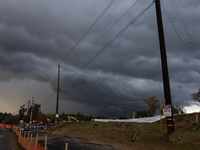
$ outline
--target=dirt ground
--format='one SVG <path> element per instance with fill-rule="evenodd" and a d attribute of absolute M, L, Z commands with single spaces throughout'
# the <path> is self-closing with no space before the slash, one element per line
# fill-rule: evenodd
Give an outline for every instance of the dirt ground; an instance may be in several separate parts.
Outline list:
<path fill-rule="evenodd" d="M 197 128 L 200 126 L 193 124 L 196 120 L 196 115 L 198 115 L 198 119 L 200 122 L 200 114 L 187 114 L 185 115 L 174 115 L 175 133 L 167 134 L 166 118 L 162 120 L 162 133 L 161 130 L 160 121 L 153 123 L 127 123 L 123 122 L 123 123 L 112 122 L 108 123 L 100 122 L 77 122 L 65 123 L 58 125 L 46 130 L 42 130 L 39 132 L 49 132 L 48 139 L 52 139 L 56 137 L 61 137 L 65 136 L 70 137 L 74 137 L 83 140 L 87 142 L 105 145 L 110 145 L 116 149 L 123 149 L 128 150 L 135 149 L 133 150 L 142 149 L 191 149 L 189 148 L 195 149 L 199 149 L 200 145 L 200 129 Z M 131 141 L 136 133 L 138 135 L 135 140 L 136 141 Z M 44 137 L 39 137 L 40 140 L 43 140 Z"/>

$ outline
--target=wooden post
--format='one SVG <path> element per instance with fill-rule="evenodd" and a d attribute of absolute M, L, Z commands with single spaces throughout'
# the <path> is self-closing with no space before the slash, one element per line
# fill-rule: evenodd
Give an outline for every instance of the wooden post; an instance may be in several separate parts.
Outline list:
<path fill-rule="evenodd" d="M 24 140 L 23 139 L 23 137 L 24 131 L 22 131 L 21 138 L 22 142 L 21 140 L 21 146 Z"/>
<path fill-rule="evenodd" d="M 19 134 L 18 138 L 19 138 L 18 142 L 21 143 L 21 137 L 20 139 L 21 133 L 21 128 Z"/>
<path fill-rule="evenodd" d="M 35 150 L 37 149 L 38 136 L 38 133 L 37 133 L 35 146 Z"/>
<path fill-rule="evenodd" d="M 198 114 L 196 114 L 196 121 L 198 125 Z"/>
<path fill-rule="evenodd" d="M 65 150 L 68 150 L 68 143 L 66 143 L 65 146 Z"/>
<path fill-rule="evenodd" d="M 171 112 L 172 112 L 171 116 L 167 116 L 167 128 L 168 134 L 175 132 L 173 119 L 172 104 L 171 97 L 170 86 L 168 70 L 167 60 L 166 51 L 165 42 L 163 26 L 162 19 L 161 9 L 160 4 L 160 0 L 155 0 L 156 13 L 157 19 L 158 33 L 159 37 L 160 51 L 161 56 L 162 72 L 163 78 L 164 94 L 166 101 L 165 105 L 171 105 Z"/>
<path fill-rule="evenodd" d="M 29 141 L 30 132 L 28 132 L 27 142 L 28 141 Z M 27 143 L 26 147 L 28 150 L 28 146 L 29 146 Z"/>
<path fill-rule="evenodd" d="M 24 133 L 24 140 L 26 137 L 26 130 Z"/>
<path fill-rule="evenodd" d="M 24 133 L 24 139 L 26 139 L 26 130 Z"/>
<path fill-rule="evenodd" d="M 24 133 L 24 138 L 23 142 L 24 147 L 26 147 L 24 144 L 27 144 L 25 143 L 26 135 L 26 130 Z"/>
<path fill-rule="evenodd" d="M 47 150 L 47 135 L 45 135 L 45 150 Z"/>
<path fill-rule="evenodd" d="M 32 132 L 31 135 L 29 146 L 29 150 L 31 149 L 32 137 Z"/>
<path fill-rule="evenodd" d="M 162 117 L 161 104 L 161 97 L 160 100 L 160 122 L 161 132 L 162 134 Z"/>
<path fill-rule="evenodd" d="M 28 131 L 28 135 L 27 140 L 29 140 L 30 131 L 29 133 Z"/>
<path fill-rule="evenodd" d="M 57 96 L 56 109 L 56 116 L 58 114 L 59 98 L 59 89 L 60 75 L 60 63 L 58 66 L 58 78 L 57 91 Z M 56 124 L 58 124 L 58 118 L 56 117 Z"/>

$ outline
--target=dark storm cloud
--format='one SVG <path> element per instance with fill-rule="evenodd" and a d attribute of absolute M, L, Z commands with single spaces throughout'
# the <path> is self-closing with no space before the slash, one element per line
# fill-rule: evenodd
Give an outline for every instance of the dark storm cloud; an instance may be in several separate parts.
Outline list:
<path fill-rule="evenodd" d="M 2 72 L 1 73 L 1 79 L 3 80 L 18 79 L 30 78 L 35 79 L 41 81 L 46 81 L 46 74 L 42 73 L 45 72 L 44 68 L 50 68 L 51 66 L 48 60 L 39 58 L 31 54 L 23 53 L 16 53 L 8 55 L 3 55 L 3 52 L 0 57 L 0 67 Z M 46 70 L 47 72 L 51 72 L 47 69 Z M 2 78 L 3 77 L 5 78 Z"/>
<path fill-rule="evenodd" d="M 75 48 L 70 53 L 70 51 L 100 14 L 110 2 L 106 0 L 95 1 L 91 0 L 69 0 L 49 1 L 1 0 L 0 5 L 0 33 L 0 69 L 1 73 L 0 78 L 1 81 L 10 81 L 10 79 L 28 79 L 46 83 L 51 85 L 52 89 L 56 92 L 56 71 L 49 75 L 50 70 L 57 68 L 57 64 L 61 61 L 61 68 L 65 70 L 61 75 L 61 88 L 60 97 L 61 101 L 74 102 L 78 104 L 84 104 L 91 109 L 93 114 L 114 116 L 125 115 L 148 107 L 143 102 L 142 98 L 148 98 L 154 95 L 160 98 L 164 99 L 162 80 L 160 54 L 155 11 L 154 5 L 130 27 L 115 41 L 83 70 L 68 82 L 69 78 L 102 48 L 140 12 L 151 2 L 141 1 L 134 7 L 102 38 L 89 49 L 88 48 L 116 22 L 136 1 L 116 1 L 101 19 Z M 191 105 L 191 100 L 190 95 L 198 88 L 199 76 L 197 69 L 200 63 L 198 57 L 188 41 L 178 17 L 171 3 L 162 1 L 164 7 L 167 11 L 167 14 L 163 9 L 163 21 L 165 33 L 172 98 L 174 105 L 187 106 Z M 199 9 L 198 1 L 193 1 L 189 3 L 185 0 L 182 0 L 178 5 L 180 11 L 193 38 L 197 51 L 199 51 L 199 40 L 200 23 L 198 15 Z M 169 22 L 168 15 L 176 28 L 176 30 Z M 181 42 L 175 30 L 180 34 Z M 61 111 L 65 111 L 64 106 L 61 106 Z M 82 106 L 77 106 L 77 113 Z M 73 61 L 82 56 L 75 62 Z M 66 59 L 62 60 L 67 55 Z"/>
<path fill-rule="evenodd" d="M 142 98 L 148 98 L 150 94 L 152 96 L 155 89 L 159 90 L 159 84 L 151 80 L 147 81 L 144 79 L 136 79 L 129 77 L 109 73 L 101 72 L 92 72 L 89 74 L 85 73 L 81 73 L 75 80 L 71 80 L 67 85 L 61 88 L 61 93 L 62 97 L 69 101 L 73 101 L 80 102 L 92 107 L 96 106 L 98 111 L 100 107 L 103 113 L 106 113 L 110 107 L 113 109 L 113 113 L 108 114 L 112 116 L 116 116 L 122 114 L 128 114 L 133 112 L 147 107 L 143 102 Z M 64 80 L 64 77 L 61 79 Z M 120 109 L 120 112 L 117 110 Z"/>

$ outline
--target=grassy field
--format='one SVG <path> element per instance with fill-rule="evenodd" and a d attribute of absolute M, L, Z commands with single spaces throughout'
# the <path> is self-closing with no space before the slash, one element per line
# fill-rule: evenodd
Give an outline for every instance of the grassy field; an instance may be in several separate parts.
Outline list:
<path fill-rule="evenodd" d="M 84 122 L 76 123 L 78 122 L 61 124 L 45 131 L 51 132 L 54 136 L 63 136 L 76 137 L 85 140 L 85 141 L 100 144 L 110 145 L 117 149 L 134 150 L 166 150 L 170 149 L 171 150 L 200 150 L 200 129 L 197 129 L 198 126 L 194 126 L 192 122 L 186 120 L 185 118 L 195 121 L 196 119 L 196 114 L 189 114 L 187 115 L 180 115 L 174 116 L 175 122 L 174 121 L 175 127 L 175 133 L 169 135 L 167 132 L 166 119 L 163 120 L 162 129 L 162 133 L 161 130 L 160 122 L 152 123 L 127 123 L 107 122 L 109 123 L 101 122 Z M 133 136 L 137 133 L 139 134 L 134 142 L 132 140 Z M 191 129 L 195 129 L 195 131 L 191 131 Z"/>

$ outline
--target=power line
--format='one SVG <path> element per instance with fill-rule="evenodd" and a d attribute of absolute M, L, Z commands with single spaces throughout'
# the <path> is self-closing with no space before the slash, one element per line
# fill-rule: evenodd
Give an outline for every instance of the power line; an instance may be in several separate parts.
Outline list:
<path fill-rule="evenodd" d="M 106 35 L 110 30 L 111 29 L 126 15 L 139 1 L 140 0 L 138 0 L 123 14 L 110 28 L 106 29 L 108 30 L 102 34 L 91 46 L 87 49 L 78 57 L 70 64 L 72 65 L 81 57 L 92 47 L 103 37 L 105 36 L 103 35 Z M 67 69 L 66 67 L 65 70 Z"/>
<path fill-rule="evenodd" d="M 50 93 L 52 94 L 48 96 L 41 104 L 41 105 L 48 101 L 54 94 L 57 94 L 54 92 L 52 93 Z"/>
<path fill-rule="evenodd" d="M 189 35 L 189 32 L 187 27 L 180 12 L 177 6 L 177 5 L 174 0 L 170 0 L 172 4 L 172 6 L 173 6 L 176 13 L 177 14 L 180 21 L 187 35 Z"/>
<path fill-rule="evenodd" d="M 87 66 L 97 57 L 115 41 L 120 35 L 124 32 L 136 21 L 154 4 L 154 2 L 153 0 L 148 6 L 148 7 L 140 12 L 130 23 L 126 26 L 116 35 L 101 49 L 94 55 L 83 65 L 78 69 L 80 70 L 78 70 L 65 81 L 61 86 L 63 86 L 68 82 L 74 77 Z"/>
<path fill-rule="evenodd" d="M 139 0 L 135 2 L 124 14 L 124 15 L 123 15 L 110 27 L 98 40 L 103 37 L 103 35 L 105 35 L 108 31 L 109 30 L 123 17 L 124 17 L 124 16 L 134 5 L 135 7 L 135 5 Z M 83 68 L 82 69 L 83 66 L 78 69 L 80 70 L 78 70 L 68 78 L 65 82 L 67 83 L 68 82 L 74 77 L 82 70 L 87 66 L 87 65 Z M 43 104 L 51 98 L 55 93 L 56 92 L 53 93 L 40 104 L 42 105 Z M 61 87 L 62 87 L 66 84 L 65 83 L 60 86 Z M 90 48 L 94 45 L 93 43 L 93 45 L 88 48 Z M 85 53 L 88 49 L 84 52 Z M 79 69 L 82 68 L 81 70 Z"/>
<path fill-rule="evenodd" d="M 127 25 L 117 34 L 102 48 L 94 55 L 84 64 L 65 81 L 61 86 L 62 87 L 67 83 L 73 79 L 76 75 L 86 67 L 99 55 L 106 49 L 124 32 L 134 23 L 150 8 L 154 3 L 154 1 L 153 1 L 146 7 L 148 8 L 143 9 L 132 21 L 127 24 L 129 25 Z M 52 93 L 49 97 L 42 102 L 41 105 L 43 104 L 51 98 L 55 93 Z"/>
<path fill-rule="evenodd" d="M 189 42 L 191 45 L 193 49 L 196 53 L 199 58 L 200 58 L 200 56 L 197 50 L 196 49 L 195 45 L 192 38 L 190 33 L 184 20 L 181 14 L 175 1 L 174 0 L 170 0 L 175 11 L 183 27 L 187 37 L 188 37 Z"/>
<path fill-rule="evenodd" d="M 188 49 L 185 47 L 187 47 L 185 43 L 183 41 L 175 26 L 169 16 L 168 13 L 163 4 L 161 4 L 164 10 L 168 16 L 168 18 L 174 29 L 174 30 L 176 33 L 178 37 L 186 49 Z M 194 65 L 199 73 L 200 75 L 200 70 L 197 66 L 193 59 L 192 60 L 192 61 Z M 193 51 L 194 49 L 196 53 L 199 58 L 200 58 L 200 57 L 195 47 L 192 45 Z"/>
<path fill-rule="evenodd" d="M 107 6 L 104 10 L 94 22 L 84 34 L 74 46 L 63 58 L 59 63 L 60 65 L 61 63 L 74 49 L 81 41 L 89 32 L 97 23 L 103 16 L 110 8 L 116 0 L 112 0 Z"/>

